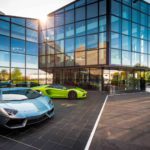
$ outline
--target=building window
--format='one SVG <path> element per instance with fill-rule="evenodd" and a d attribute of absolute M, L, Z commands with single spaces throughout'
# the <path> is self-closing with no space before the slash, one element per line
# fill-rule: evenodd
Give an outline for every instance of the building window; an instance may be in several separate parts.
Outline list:
<path fill-rule="evenodd" d="M 99 32 L 107 31 L 106 30 L 106 16 L 101 16 L 99 19 Z"/>
<path fill-rule="evenodd" d="M 15 23 L 19 25 L 25 26 L 25 19 L 21 18 L 11 18 L 11 22 Z"/>
<path fill-rule="evenodd" d="M 131 51 L 131 37 L 129 36 L 122 35 L 122 49 L 125 50 Z"/>
<path fill-rule="evenodd" d="M 132 51 L 139 52 L 140 52 L 140 40 L 136 38 L 132 38 Z"/>
<path fill-rule="evenodd" d="M 137 37 L 139 38 L 140 36 L 140 26 L 138 24 L 132 23 L 132 36 Z"/>
<path fill-rule="evenodd" d="M 141 54 L 141 66 L 148 67 L 148 55 L 144 54 Z"/>
<path fill-rule="evenodd" d="M 34 30 L 27 29 L 27 32 L 26 39 L 29 41 L 38 43 L 38 35 L 37 31 L 32 31 Z"/>
<path fill-rule="evenodd" d="M 75 54 L 75 65 L 77 66 L 81 66 L 85 65 L 85 51 L 79 52 L 76 51 Z"/>
<path fill-rule="evenodd" d="M 121 16 L 121 7 L 120 3 L 116 2 L 118 1 L 112 0 L 111 14 L 118 15 L 116 16 Z"/>
<path fill-rule="evenodd" d="M 64 40 L 58 40 L 60 41 L 55 41 L 55 53 L 64 53 Z"/>
<path fill-rule="evenodd" d="M 76 1 L 75 6 L 78 7 L 85 5 L 85 0 L 78 0 L 80 1 Z"/>
<path fill-rule="evenodd" d="M 122 51 L 122 65 L 125 66 L 131 66 L 131 52 L 126 51 Z"/>
<path fill-rule="evenodd" d="M 25 40 L 25 28 L 17 25 L 12 24 L 11 26 L 12 30 L 11 32 L 12 34 L 11 35 L 12 37 L 21 39 Z"/>
<path fill-rule="evenodd" d="M 10 65 L 10 54 L 11 53 L 7 52 L 0 51 L 0 66 L 2 66 L 9 67 Z"/>
<path fill-rule="evenodd" d="M 76 16 L 75 14 L 76 18 L 76 21 L 84 20 L 85 18 L 85 7 L 80 7 L 82 8 L 77 8 L 76 11 Z"/>
<path fill-rule="evenodd" d="M 25 53 L 25 41 L 16 39 L 14 39 L 12 37 L 11 42 L 11 50 L 12 52 L 21 53 Z"/>
<path fill-rule="evenodd" d="M 112 49 L 111 50 L 111 64 L 114 65 L 121 65 L 121 51 L 120 50 Z"/>
<path fill-rule="evenodd" d="M 65 33 L 66 31 L 65 36 L 68 37 L 73 37 L 74 35 L 74 24 L 68 24 L 70 25 L 66 25 L 65 28 Z"/>
<path fill-rule="evenodd" d="M 47 32 L 47 36 L 46 37 L 47 41 L 54 41 L 54 29 L 48 29 Z"/>
<path fill-rule="evenodd" d="M 87 0 L 87 4 L 93 3 L 99 1 L 97 0 Z"/>
<path fill-rule="evenodd" d="M 74 48 L 75 50 L 74 45 L 74 38 L 70 39 L 66 39 L 65 42 L 65 53 L 67 53 L 74 52 Z"/>
<path fill-rule="evenodd" d="M 146 27 L 142 26 L 140 26 L 140 38 L 142 39 L 146 39 L 147 41 L 148 38 L 148 34 L 147 36 L 148 32 L 147 33 L 148 29 Z"/>
<path fill-rule="evenodd" d="M 49 67 L 53 67 L 54 65 L 54 54 L 49 54 L 51 55 L 47 55 L 47 66 Z"/>
<path fill-rule="evenodd" d="M 92 50 L 94 51 L 89 51 L 85 52 L 87 53 L 87 65 L 94 65 L 98 64 L 98 51 L 96 50 Z"/>
<path fill-rule="evenodd" d="M 94 35 L 88 35 L 87 38 L 87 48 L 88 50 L 93 49 L 97 49 L 98 47 L 98 35 L 96 34 Z"/>
<path fill-rule="evenodd" d="M 99 16 L 98 15 L 98 3 L 93 3 L 95 4 L 88 5 L 87 8 L 87 18 L 91 18 Z M 94 11 L 93 12 L 93 10 L 94 10 Z"/>
<path fill-rule="evenodd" d="M 64 14 L 59 14 L 55 15 L 55 26 L 59 26 L 64 25 Z"/>
<path fill-rule="evenodd" d="M 121 23 L 120 18 L 113 16 L 111 16 L 111 31 L 118 32 L 120 32 L 121 28 Z"/>
<path fill-rule="evenodd" d="M 92 20 L 87 20 L 87 34 L 91 34 L 99 32 L 98 31 L 98 19 L 90 19 Z"/>
<path fill-rule="evenodd" d="M 148 45 L 147 41 L 143 40 L 139 41 L 142 43 L 140 43 L 141 49 L 140 47 L 141 53 L 147 53 L 148 52 L 147 49 L 147 43 Z"/>
<path fill-rule="evenodd" d="M 29 28 L 36 30 L 38 30 L 38 20 L 30 19 L 26 19 L 26 26 Z"/>
<path fill-rule="evenodd" d="M 81 37 L 77 37 L 76 40 L 76 51 L 80 51 L 85 50 L 85 45 L 86 47 L 85 40 L 85 36 Z"/>
<path fill-rule="evenodd" d="M 131 19 L 131 8 L 127 6 L 123 5 L 122 10 L 122 17 L 126 19 Z"/>
<path fill-rule="evenodd" d="M 58 66 L 64 66 L 64 54 L 59 54 L 55 55 L 55 65 Z"/>
<path fill-rule="evenodd" d="M 131 35 L 131 22 L 124 20 L 122 22 L 122 34 Z"/>
<path fill-rule="evenodd" d="M 10 51 L 10 38 L 9 37 L 0 35 L 0 50 Z"/>
<path fill-rule="evenodd" d="M 61 27 L 55 28 L 55 39 L 58 40 L 65 38 L 64 37 L 64 27 L 63 26 Z"/>
<path fill-rule="evenodd" d="M 121 39 L 119 34 L 115 33 L 112 32 L 111 35 L 111 47 L 114 48 L 120 49 L 121 47 Z"/>
<path fill-rule="evenodd" d="M 99 52 L 99 64 L 106 64 L 106 49 L 100 49 Z"/>
<path fill-rule="evenodd" d="M 12 67 L 26 68 L 25 67 L 25 55 L 21 54 L 13 53 L 11 53 L 11 63 Z"/>
<path fill-rule="evenodd" d="M 26 67 L 28 68 L 32 68 L 37 69 L 38 67 L 38 58 L 39 57 L 35 56 L 26 55 Z"/>
<path fill-rule="evenodd" d="M 103 15 L 106 14 L 106 0 L 100 0 L 99 5 L 99 15 Z"/>
<path fill-rule="evenodd" d="M 76 23 L 76 36 L 86 35 L 85 34 L 85 27 L 86 29 L 85 25 L 85 21 L 80 22 Z"/>
<path fill-rule="evenodd" d="M 140 66 L 140 54 L 138 53 L 134 53 L 133 51 L 132 56 L 132 66 Z"/>
<path fill-rule="evenodd" d="M 67 24 L 75 22 L 74 21 L 74 10 L 72 10 L 65 13 L 65 23 Z"/>
<path fill-rule="evenodd" d="M 53 28 L 54 26 L 54 16 L 52 15 L 53 16 L 49 16 L 47 19 L 47 28 Z"/>
<path fill-rule="evenodd" d="M 132 9 L 132 21 L 136 23 L 137 23 L 141 22 L 139 21 L 140 19 L 140 15 L 139 11 Z"/>
<path fill-rule="evenodd" d="M 99 36 L 99 48 L 106 48 L 107 47 L 106 36 L 106 32 L 102 33 L 100 33 Z"/>
<path fill-rule="evenodd" d="M 0 34 L 9 36 L 10 34 L 10 23 L 3 21 L 0 20 Z"/>
<path fill-rule="evenodd" d="M 65 66 L 74 66 L 74 53 L 68 53 L 66 54 L 65 55 Z"/>
<path fill-rule="evenodd" d="M 26 53 L 29 54 L 34 55 L 38 55 L 38 44 L 36 43 L 30 42 L 26 42 Z"/>

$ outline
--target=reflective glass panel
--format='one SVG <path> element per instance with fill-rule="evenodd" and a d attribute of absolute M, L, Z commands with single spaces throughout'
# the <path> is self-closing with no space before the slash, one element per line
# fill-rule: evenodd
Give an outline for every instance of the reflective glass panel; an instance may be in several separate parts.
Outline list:
<path fill-rule="evenodd" d="M 33 69 L 35 70 L 31 69 L 26 69 L 26 75 L 27 81 L 30 81 L 38 83 L 38 70 Z"/>
<path fill-rule="evenodd" d="M 54 16 L 49 16 L 47 19 L 47 28 L 51 28 L 54 27 Z"/>
<path fill-rule="evenodd" d="M 75 55 L 75 64 L 76 66 L 80 66 L 85 65 L 85 51 L 77 52 L 76 50 Z"/>
<path fill-rule="evenodd" d="M 147 67 L 148 65 L 148 55 L 144 54 L 141 54 L 141 66 Z"/>
<path fill-rule="evenodd" d="M 140 37 L 140 26 L 138 24 L 132 23 L 132 36 L 136 37 Z"/>
<path fill-rule="evenodd" d="M 24 39 L 25 39 L 25 28 L 17 25 L 12 24 L 11 27 L 12 31 L 11 29 L 11 36 L 15 38 Z"/>
<path fill-rule="evenodd" d="M 85 35 L 85 27 L 86 29 L 85 25 L 85 21 L 80 22 L 76 23 L 76 34 L 77 36 L 84 35 Z"/>
<path fill-rule="evenodd" d="M 38 20 L 32 19 L 26 19 L 26 26 L 29 28 L 36 30 L 38 30 Z"/>
<path fill-rule="evenodd" d="M 55 65 L 58 66 L 64 66 L 64 54 L 59 54 L 55 55 Z"/>
<path fill-rule="evenodd" d="M 0 81 L 6 81 L 10 80 L 10 70 L 11 69 L 7 68 L 0 67 Z"/>
<path fill-rule="evenodd" d="M 21 18 L 11 18 L 11 22 L 24 26 L 25 26 L 25 19 Z"/>
<path fill-rule="evenodd" d="M 55 28 L 55 39 L 57 40 L 65 38 L 64 37 L 64 27 L 57 27 L 59 28 Z"/>
<path fill-rule="evenodd" d="M 68 53 L 66 54 L 65 55 L 65 66 L 74 66 L 74 53 Z"/>
<path fill-rule="evenodd" d="M 75 22 L 74 21 L 74 10 L 72 10 L 65 13 L 65 23 L 67 24 Z"/>
<path fill-rule="evenodd" d="M 98 15 L 98 4 L 96 3 L 92 4 L 87 6 L 87 18 L 97 17 Z M 93 12 L 93 10 L 94 10 L 94 11 Z"/>
<path fill-rule="evenodd" d="M 97 33 L 98 31 L 98 19 L 90 19 L 92 20 L 87 20 L 87 34 Z"/>
<path fill-rule="evenodd" d="M 111 14 L 118 15 L 116 16 L 121 16 L 121 4 L 114 0 L 112 0 Z"/>
<path fill-rule="evenodd" d="M 76 21 L 84 20 L 85 18 L 85 7 L 80 7 L 82 8 L 77 8 L 76 11 L 76 16 L 75 14 L 76 18 Z"/>
<path fill-rule="evenodd" d="M 25 55 L 21 54 L 11 53 L 11 63 L 12 67 L 17 67 L 24 68 L 25 66 Z"/>
<path fill-rule="evenodd" d="M 48 29 L 47 32 L 47 41 L 54 41 L 54 29 Z"/>
<path fill-rule="evenodd" d="M 106 32 L 102 33 L 100 33 L 99 36 L 99 48 L 106 48 L 107 47 L 106 36 Z"/>
<path fill-rule="evenodd" d="M 98 48 L 98 35 L 96 34 L 94 35 L 88 35 L 87 38 L 87 49 L 93 49 Z"/>
<path fill-rule="evenodd" d="M 140 31 L 140 35 L 141 39 L 146 39 L 147 41 L 148 38 L 148 34 L 147 36 L 148 32 L 147 33 L 148 29 L 146 27 L 142 26 L 141 25 Z"/>
<path fill-rule="evenodd" d="M 59 26 L 64 24 L 64 14 L 59 14 L 55 15 L 55 26 Z"/>
<path fill-rule="evenodd" d="M 131 23 L 129 21 L 123 20 L 122 23 L 122 34 L 131 35 Z"/>
<path fill-rule="evenodd" d="M 127 66 L 131 66 L 131 52 L 126 51 L 122 51 L 122 65 Z"/>
<path fill-rule="evenodd" d="M 120 32 L 121 28 L 121 25 L 120 18 L 113 16 L 111 18 L 111 31 Z"/>
<path fill-rule="evenodd" d="M 140 12 L 136 10 L 132 9 L 132 21 L 136 23 L 139 23 L 140 21 Z"/>
<path fill-rule="evenodd" d="M 9 36 L 10 34 L 10 23 L 0 20 L 0 34 Z"/>
<path fill-rule="evenodd" d="M 54 65 L 54 54 L 49 54 L 51 55 L 47 55 L 47 66 L 49 67 L 53 67 Z"/>
<path fill-rule="evenodd" d="M 106 49 L 100 49 L 99 52 L 99 64 L 106 64 Z"/>
<path fill-rule="evenodd" d="M 106 0 L 100 0 L 99 5 L 99 15 L 103 15 L 106 14 Z"/>
<path fill-rule="evenodd" d="M 141 45 L 140 43 L 141 48 L 139 49 L 141 49 L 141 53 L 147 53 L 148 52 L 147 49 L 147 43 L 148 45 L 147 41 L 143 40 L 141 40 Z"/>
<path fill-rule="evenodd" d="M 36 43 L 30 42 L 26 42 L 26 53 L 29 54 L 34 55 L 38 55 L 38 44 Z"/>
<path fill-rule="evenodd" d="M 29 68 L 38 68 L 38 58 L 39 57 L 35 56 L 26 55 L 26 67 Z"/>
<path fill-rule="evenodd" d="M 119 50 L 111 49 L 111 64 L 114 65 L 121 65 L 121 51 Z"/>
<path fill-rule="evenodd" d="M 134 53 L 133 51 L 132 56 L 132 66 L 140 66 L 140 54 L 138 53 Z"/>
<path fill-rule="evenodd" d="M 0 66 L 2 66 L 9 67 L 10 65 L 10 54 L 11 53 L 7 52 L 0 51 Z"/>
<path fill-rule="evenodd" d="M 38 35 L 37 31 L 32 31 L 34 30 L 27 29 L 26 38 L 28 41 L 34 42 L 38 42 Z"/>
<path fill-rule="evenodd" d="M 66 37 L 73 37 L 74 35 L 74 24 L 70 24 L 65 26 L 65 30 L 66 34 L 65 33 Z"/>
<path fill-rule="evenodd" d="M 122 11 L 122 17 L 126 19 L 131 19 L 131 8 L 124 5 L 123 4 Z"/>
<path fill-rule="evenodd" d="M 14 39 L 12 37 L 11 42 L 11 50 L 12 52 L 21 53 L 25 53 L 25 41 L 16 39 Z"/>
<path fill-rule="evenodd" d="M 0 35 L 0 50 L 10 51 L 10 38 L 9 37 Z"/>
<path fill-rule="evenodd" d="M 115 33 L 111 33 L 111 46 L 112 48 L 116 48 L 120 49 L 121 47 L 121 39 L 119 34 Z"/>
<path fill-rule="evenodd" d="M 136 38 L 132 38 L 132 51 L 140 52 L 140 40 Z"/>
<path fill-rule="evenodd" d="M 86 51 L 87 55 L 87 65 L 94 65 L 98 64 L 98 51 L 96 50 L 92 50 L 94 51 Z"/>
<path fill-rule="evenodd" d="M 101 16 L 99 19 L 99 31 L 101 32 L 106 31 L 106 16 Z"/>
<path fill-rule="evenodd" d="M 74 52 L 74 48 L 75 50 L 74 45 L 74 38 L 70 39 L 66 39 L 65 42 L 65 53 L 67 53 Z"/>
<path fill-rule="evenodd" d="M 76 40 L 76 51 L 80 51 L 85 50 L 85 45 L 86 47 L 85 42 L 85 36 L 81 37 L 77 37 Z"/>
<path fill-rule="evenodd" d="M 125 50 L 131 51 L 131 37 L 129 36 L 122 35 L 122 49 Z"/>
<path fill-rule="evenodd" d="M 64 53 L 64 40 L 59 40 L 61 41 L 55 41 L 55 52 L 58 53 Z"/>

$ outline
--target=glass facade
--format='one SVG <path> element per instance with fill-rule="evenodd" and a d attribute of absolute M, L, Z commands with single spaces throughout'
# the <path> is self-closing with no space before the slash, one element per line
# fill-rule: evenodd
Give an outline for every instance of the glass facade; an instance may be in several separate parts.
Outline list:
<path fill-rule="evenodd" d="M 15 81 L 35 81 L 41 84 L 58 83 L 73 85 L 92 87 L 102 89 L 104 90 L 109 88 L 107 86 L 113 85 L 118 87 L 122 90 L 135 89 L 139 89 L 139 84 L 141 78 L 150 79 L 150 10 L 150 5 L 143 1 L 132 2 L 134 0 L 76 0 L 76 1 L 48 15 L 47 20 L 45 24 L 35 19 L 24 18 L 4 16 L 0 16 L 0 80 L 5 80 L 12 79 Z M 6 72 L 6 78 L 2 75 L 4 69 Z M 19 74 L 17 79 L 15 77 L 15 73 Z M 144 71 L 145 76 L 142 75 Z"/>
<path fill-rule="evenodd" d="M 4 16 L 0 16 L 0 81 L 1 81 L 13 80 L 13 83 L 17 83 L 27 81 L 31 81 L 38 82 L 38 69 L 39 71 L 38 62 L 38 20 L 34 19 L 23 18 L 15 17 Z"/>

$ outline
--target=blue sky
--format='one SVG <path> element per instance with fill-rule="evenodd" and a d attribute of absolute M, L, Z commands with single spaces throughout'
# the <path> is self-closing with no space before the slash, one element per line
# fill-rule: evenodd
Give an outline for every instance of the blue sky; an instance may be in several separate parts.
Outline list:
<path fill-rule="evenodd" d="M 43 18 L 49 13 L 71 2 L 75 0 L 0 0 L 0 11 L 4 12 L 7 15 L 21 16 L 24 17 L 39 18 L 37 19 Z"/>
<path fill-rule="evenodd" d="M 75 0 L 0 0 L 0 11 L 4 12 L 7 15 L 13 15 L 17 16 L 28 17 L 42 19 L 49 13 L 71 2 Z M 150 0 L 144 0 L 146 1 L 150 3 Z"/>

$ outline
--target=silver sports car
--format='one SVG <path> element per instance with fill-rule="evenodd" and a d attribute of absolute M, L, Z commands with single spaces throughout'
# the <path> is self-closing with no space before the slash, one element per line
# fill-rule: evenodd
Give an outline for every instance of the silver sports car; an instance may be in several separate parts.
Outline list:
<path fill-rule="evenodd" d="M 37 123 L 44 120 L 48 118 L 51 118 L 54 114 L 54 106 L 51 99 L 49 97 L 41 95 L 41 94 L 31 89 L 27 88 L 2 88 L 4 89 L 0 89 L 0 125 L 4 126 L 11 129 L 20 128 L 24 127 L 31 124 Z"/>

